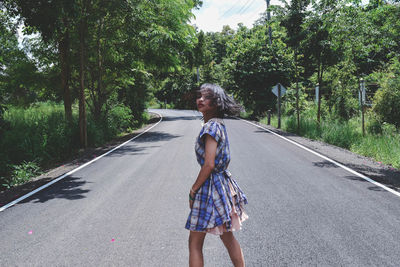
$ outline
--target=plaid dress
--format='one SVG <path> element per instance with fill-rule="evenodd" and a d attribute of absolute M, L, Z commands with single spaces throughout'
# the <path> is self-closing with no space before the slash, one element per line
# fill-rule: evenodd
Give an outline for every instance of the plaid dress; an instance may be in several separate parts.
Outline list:
<path fill-rule="evenodd" d="M 197 231 L 206 232 L 213 228 L 225 224 L 226 230 L 231 232 L 232 226 L 231 214 L 233 210 L 238 216 L 241 222 L 248 216 L 244 213 L 243 205 L 248 203 L 245 195 L 227 169 L 230 161 L 230 155 L 228 138 L 225 126 L 222 119 L 213 118 L 204 124 L 196 141 L 195 150 L 198 163 L 203 166 L 205 158 L 205 140 L 204 135 L 208 134 L 214 138 L 217 142 L 217 148 L 215 160 L 215 167 L 210 176 L 203 184 L 196 193 L 192 209 L 189 215 L 185 228 L 192 231 Z"/>

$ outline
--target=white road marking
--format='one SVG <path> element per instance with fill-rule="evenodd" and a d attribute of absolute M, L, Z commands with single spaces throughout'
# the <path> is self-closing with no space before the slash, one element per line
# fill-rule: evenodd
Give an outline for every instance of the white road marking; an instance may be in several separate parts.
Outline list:
<path fill-rule="evenodd" d="M 161 114 L 157 113 L 158 112 L 150 111 L 160 116 L 160 120 L 154 125 L 145 131 L 130 139 L 107 152 L 84 164 L 70 171 L 59 177 L 40 187 L 31 192 L 26 194 L 15 200 L 1 207 L 0 208 L 0 212 L 1 212 L 10 207 L 29 197 L 42 190 L 59 181 L 68 176 L 89 165 L 101 158 L 107 155 L 128 143 L 133 140 L 139 137 L 150 130 L 156 126 L 161 122 L 163 118 Z"/>
<path fill-rule="evenodd" d="M 377 182 L 370 178 L 362 174 L 357 172 L 352 169 L 345 166 L 339 163 L 308 148 L 298 143 L 280 135 L 266 128 L 246 120 L 239 118 L 241 120 L 255 126 L 271 133 L 276 136 L 285 140 L 305 150 L 332 163 L 361 178 L 399 197 L 400 197 L 400 192 L 398 192 L 378 182 Z"/>

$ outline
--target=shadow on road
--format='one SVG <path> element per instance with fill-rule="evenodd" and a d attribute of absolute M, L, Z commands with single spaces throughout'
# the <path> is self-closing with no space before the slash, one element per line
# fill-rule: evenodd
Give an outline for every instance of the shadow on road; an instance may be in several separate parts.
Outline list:
<path fill-rule="evenodd" d="M 341 163 L 347 167 L 372 179 L 375 181 L 380 183 L 394 190 L 399 191 L 400 185 L 400 181 L 399 179 L 400 175 L 400 171 L 394 170 L 387 170 L 379 168 L 366 167 L 362 165 L 352 164 L 346 164 Z M 320 162 L 313 162 L 314 166 L 322 168 L 338 168 L 338 166 L 330 162 L 325 160 Z M 368 182 L 368 181 L 358 176 L 354 175 L 348 175 L 343 177 L 352 181 Z M 370 190 L 377 191 L 387 191 L 382 188 L 378 186 L 372 186 L 367 188 Z"/>
<path fill-rule="evenodd" d="M 171 121 L 188 120 L 199 120 L 203 117 L 201 116 L 183 116 L 175 117 L 171 117 L 165 116 L 167 117 L 163 117 L 163 121 Z"/>
<path fill-rule="evenodd" d="M 22 201 L 21 203 L 26 203 L 30 202 L 39 203 L 43 203 L 49 200 L 57 198 L 63 198 L 69 200 L 78 200 L 84 198 L 87 193 L 91 190 L 85 190 L 81 188 L 85 184 L 91 182 L 84 181 L 81 177 L 69 176 L 58 182 L 52 185 L 48 188 L 35 194 L 32 196 Z"/>
<path fill-rule="evenodd" d="M 163 132 L 155 131 L 153 132 L 148 132 L 134 141 L 137 143 L 150 142 L 166 141 L 169 141 L 175 138 L 181 137 L 183 135 L 175 135 Z"/>
<path fill-rule="evenodd" d="M 104 157 L 118 157 L 128 155 L 136 155 L 143 154 L 141 155 L 148 154 L 145 151 L 150 148 L 161 147 L 156 145 L 151 145 L 145 146 L 140 143 L 146 143 L 162 141 L 167 141 L 171 140 L 175 138 L 181 137 L 181 135 L 175 135 L 162 132 L 154 131 L 156 132 L 148 132 L 131 142 L 119 148 L 106 156 Z"/>
<path fill-rule="evenodd" d="M 146 147 L 144 146 L 140 147 L 136 145 L 134 144 L 136 143 L 132 143 L 121 147 L 107 155 L 104 157 L 118 157 L 127 155 L 131 155 L 148 154 L 143 152 L 144 151 L 148 148 L 153 147 L 159 147 L 157 146 L 150 146 Z"/>
<path fill-rule="evenodd" d="M 298 137 L 298 135 L 290 133 L 282 132 L 275 129 L 273 130 L 270 129 L 271 131 L 276 133 L 282 136 L 287 137 Z M 268 134 L 272 134 L 271 132 L 264 130 L 255 130 L 254 133 L 261 133 Z"/>
<path fill-rule="evenodd" d="M 329 161 L 324 160 L 326 161 L 317 162 L 313 162 L 313 164 L 314 166 L 324 168 L 322 167 L 333 168 L 338 168 L 338 166 L 333 163 Z"/>

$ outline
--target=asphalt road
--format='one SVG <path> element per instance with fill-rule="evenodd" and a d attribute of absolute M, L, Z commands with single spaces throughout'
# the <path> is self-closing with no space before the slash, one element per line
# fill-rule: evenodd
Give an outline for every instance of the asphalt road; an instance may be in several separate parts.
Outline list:
<path fill-rule="evenodd" d="M 18 204 L 0 213 L 0 266 L 187 266 L 188 260 L 187 240 L 188 232 L 184 227 L 189 212 L 187 194 L 199 170 L 194 153 L 194 141 L 201 127 L 198 113 L 190 111 L 156 110 L 164 116 L 162 122 L 138 138 L 110 154 Z M 247 195 L 249 203 L 246 207 L 250 217 L 243 225 L 243 229 L 235 234 L 243 249 L 247 266 L 400 266 L 400 197 L 378 188 L 343 169 L 337 167 L 313 154 L 256 127 L 239 120 L 226 119 L 232 158 L 229 169 Z M 229 257 L 218 237 L 210 235 L 206 239 L 204 251 L 206 266 L 231 266 Z"/>

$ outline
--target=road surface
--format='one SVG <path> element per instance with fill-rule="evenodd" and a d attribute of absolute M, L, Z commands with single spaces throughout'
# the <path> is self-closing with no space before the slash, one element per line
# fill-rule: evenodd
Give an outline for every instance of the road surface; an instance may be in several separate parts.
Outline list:
<path fill-rule="evenodd" d="M 187 266 L 188 260 L 187 240 L 188 232 L 184 227 L 188 214 L 188 192 L 199 170 L 194 153 L 194 143 L 201 126 L 199 113 L 192 111 L 155 110 L 163 115 L 163 120 L 148 132 L 115 151 L 18 204 L 0 213 L 0 266 Z M 236 235 L 243 249 L 247 266 L 400 266 L 400 198 L 363 180 L 343 169 L 274 135 L 240 120 L 226 119 L 232 158 L 229 169 L 247 195 L 249 203 L 246 207 L 249 218 Z M 228 254 L 218 237 L 210 235 L 206 239 L 204 250 L 205 266 L 231 266 Z"/>

